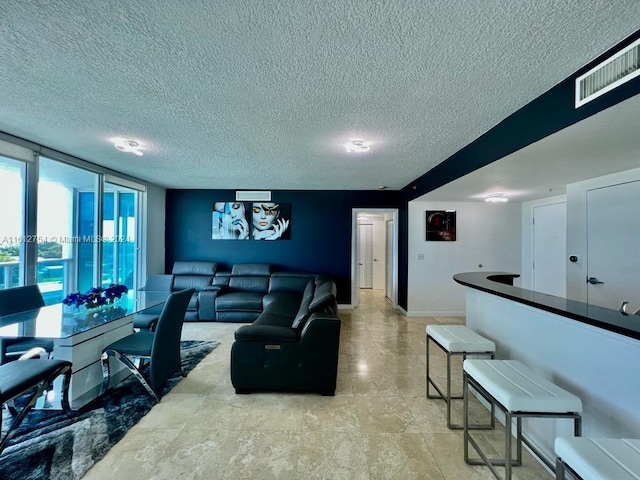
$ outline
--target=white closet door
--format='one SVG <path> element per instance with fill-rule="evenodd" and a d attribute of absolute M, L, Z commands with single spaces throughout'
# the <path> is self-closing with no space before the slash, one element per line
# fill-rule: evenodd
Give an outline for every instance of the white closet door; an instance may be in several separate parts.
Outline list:
<path fill-rule="evenodd" d="M 358 264 L 360 271 L 360 288 L 373 288 L 373 224 L 359 224 L 358 227 L 359 232 L 358 239 Z"/>
<path fill-rule="evenodd" d="M 640 307 L 640 182 L 636 181 L 587 191 L 587 276 L 585 280 L 588 284 L 588 303 L 618 310 L 622 301 L 628 301 L 630 310 L 634 311 Z"/>
<path fill-rule="evenodd" d="M 533 248 L 534 252 L 533 275 L 533 290 L 539 292 L 566 298 L 566 203 L 558 203 L 556 204 L 542 205 L 533 208 Z"/>

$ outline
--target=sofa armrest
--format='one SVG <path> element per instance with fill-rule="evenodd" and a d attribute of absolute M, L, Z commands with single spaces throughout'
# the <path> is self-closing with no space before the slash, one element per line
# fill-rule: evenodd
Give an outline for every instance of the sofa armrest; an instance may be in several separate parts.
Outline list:
<path fill-rule="evenodd" d="M 292 328 L 269 325 L 247 325 L 239 328 L 235 333 L 235 337 L 236 341 L 255 341 L 271 343 L 272 342 L 295 342 L 297 338 L 296 332 Z"/>
<path fill-rule="evenodd" d="M 219 292 L 219 289 L 213 289 L 208 287 L 204 290 L 203 290 L 198 293 L 198 316 L 199 320 L 215 320 L 215 304 L 216 298 Z"/>
<path fill-rule="evenodd" d="M 316 313 L 311 315 L 301 331 L 299 340 L 301 355 L 313 359 L 313 357 L 320 358 L 330 358 L 335 357 L 336 363 L 339 345 L 341 322 L 340 318 L 336 315 L 332 314 L 322 314 Z"/>

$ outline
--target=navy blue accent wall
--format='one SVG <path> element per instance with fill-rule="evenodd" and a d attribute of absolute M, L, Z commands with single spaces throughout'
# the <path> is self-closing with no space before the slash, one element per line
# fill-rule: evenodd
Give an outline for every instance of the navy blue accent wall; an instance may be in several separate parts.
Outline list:
<path fill-rule="evenodd" d="M 351 252 L 352 208 L 398 208 L 398 191 L 272 191 L 272 201 L 291 204 L 290 240 L 265 241 L 243 240 L 212 240 L 212 204 L 217 201 L 235 201 L 235 190 L 183 190 L 169 189 L 166 196 L 166 254 L 165 263 L 168 274 L 175 260 L 206 260 L 219 262 L 221 268 L 229 270 L 234 263 L 260 262 L 273 264 L 276 269 L 329 274 L 336 282 L 339 303 L 348 304 L 351 300 Z"/>

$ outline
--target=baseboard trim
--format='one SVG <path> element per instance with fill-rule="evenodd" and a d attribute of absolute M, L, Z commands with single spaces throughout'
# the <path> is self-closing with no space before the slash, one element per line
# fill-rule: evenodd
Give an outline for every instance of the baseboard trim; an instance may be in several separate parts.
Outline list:
<path fill-rule="evenodd" d="M 407 313 L 406 312 L 406 316 L 411 317 L 464 317 L 467 313 L 464 311 L 412 311 Z"/>

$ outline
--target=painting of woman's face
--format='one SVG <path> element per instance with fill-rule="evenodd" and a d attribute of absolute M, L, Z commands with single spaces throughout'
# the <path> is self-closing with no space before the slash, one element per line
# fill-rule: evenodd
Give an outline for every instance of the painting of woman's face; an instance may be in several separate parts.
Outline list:
<path fill-rule="evenodd" d="M 279 204 L 270 202 L 266 203 L 254 203 L 253 206 L 252 223 L 254 228 L 258 230 L 266 230 L 271 228 L 278 217 L 280 212 L 279 209 Z"/>
<path fill-rule="evenodd" d="M 213 222 L 212 239 L 247 239 L 249 230 L 245 215 L 245 207 L 243 203 L 239 202 L 215 202 L 213 206 Z"/>

